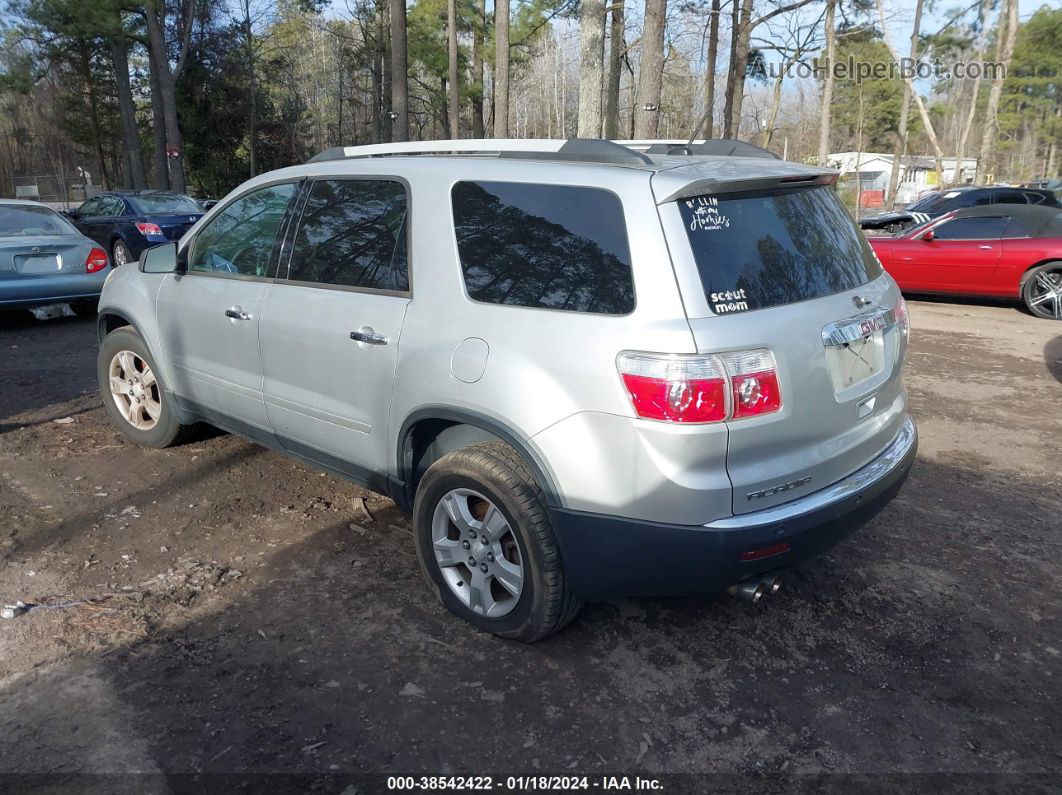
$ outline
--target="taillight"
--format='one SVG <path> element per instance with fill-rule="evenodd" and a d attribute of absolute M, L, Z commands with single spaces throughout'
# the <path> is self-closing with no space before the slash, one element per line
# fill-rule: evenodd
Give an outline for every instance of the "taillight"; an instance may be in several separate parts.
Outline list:
<path fill-rule="evenodd" d="M 910 322 L 907 303 L 901 295 L 896 306 L 896 312 L 904 338 L 909 340 L 910 332 Z"/>
<path fill-rule="evenodd" d="M 86 273 L 92 273 L 100 271 L 107 267 L 108 263 L 108 258 L 106 253 L 102 248 L 94 247 L 89 254 L 85 264 Z"/>
<path fill-rule="evenodd" d="M 636 413 L 641 418 L 684 423 L 708 423 L 772 413 L 781 409 L 782 402 L 773 355 L 767 349 L 713 355 L 656 354 L 624 352 L 617 357 L 617 366 Z"/>
<path fill-rule="evenodd" d="M 146 222 L 138 222 L 133 225 L 145 236 L 150 237 L 165 237 L 161 229 L 156 223 Z"/>

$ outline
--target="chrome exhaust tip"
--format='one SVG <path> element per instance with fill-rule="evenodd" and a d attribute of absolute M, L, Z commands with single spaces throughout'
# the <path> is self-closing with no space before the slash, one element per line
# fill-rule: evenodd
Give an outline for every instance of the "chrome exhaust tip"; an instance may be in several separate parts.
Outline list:
<path fill-rule="evenodd" d="M 727 592 L 745 601 L 756 603 L 763 597 L 767 590 L 762 581 L 756 580 L 750 580 L 728 587 Z"/>
<path fill-rule="evenodd" d="M 778 593 L 782 586 L 782 579 L 780 575 L 776 574 L 768 574 L 761 581 L 765 588 L 765 593 L 773 595 Z"/>

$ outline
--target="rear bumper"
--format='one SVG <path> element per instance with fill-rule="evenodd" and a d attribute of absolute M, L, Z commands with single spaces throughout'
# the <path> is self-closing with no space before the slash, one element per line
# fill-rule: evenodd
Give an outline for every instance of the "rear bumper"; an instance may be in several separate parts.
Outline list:
<path fill-rule="evenodd" d="M 109 267 L 90 275 L 86 273 L 63 275 L 0 279 L 0 310 L 32 308 L 49 304 L 99 297 L 110 269 Z"/>
<path fill-rule="evenodd" d="M 563 555 L 566 575 L 577 592 L 590 598 L 612 595 L 671 595 L 715 592 L 755 574 L 788 566 L 826 551 L 875 516 L 896 495 L 908 475 L 917 451 L 917 429 L 909 417 L 887 449 L 864 467 L 826 489 L 762 511 L 730 517 L 704 525 L 673 525 L 553 508 L 550 515 Z M 750 561 L 742 561 L 742 553 L 788 544 L 785 552 Z"/>

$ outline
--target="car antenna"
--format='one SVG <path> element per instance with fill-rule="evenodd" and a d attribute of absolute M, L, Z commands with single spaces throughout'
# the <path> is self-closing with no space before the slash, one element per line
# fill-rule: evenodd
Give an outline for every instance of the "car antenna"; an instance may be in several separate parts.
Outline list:
<path fill-rule="evenodd" d="M 712 110 L 712 106 L 709 105 L 692 129 L 690 136 L 683 148 L 684 155 L 692 155 L 691 148 L 692 144 L 695 139 L 698 132 Z"/>

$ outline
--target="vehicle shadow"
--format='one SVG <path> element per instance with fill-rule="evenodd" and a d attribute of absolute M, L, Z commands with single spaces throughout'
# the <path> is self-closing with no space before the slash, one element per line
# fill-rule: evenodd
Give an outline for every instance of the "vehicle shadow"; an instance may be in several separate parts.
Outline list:
<path fill-rule="evenodd" d="M 631 601 L 589 607 L 565 632 L 530 647 L 479 633 L 442 610 L 423 587 L 409 536 L 387 518 L 353 534 L 344 519 L 284 546 L 237 580 L 200 595 L 185 620 L 164 625 L 149 639 L 66 661 L 0 688 L 4 733 L 20 740 L 0 746 L 0 771 L 226 773 L 233 788 L 252 773 L 294 773 L 297 786 L 340 792 L 351 776 L 388 773 L 429 774 L 642 772 L 775 774 L 812 772 L 1048 770 L 1058 766 L 1053 741 L 1062 727 L 1044 647 L 1057 644 L 1062 583 L 1056 559 L 1043 553 L 1055 540 L 1058 505 L 1040 483 L 1014 476 L 919 461 L 899 498 L 855 537 L 789 576 L 783 593 L 754 607 L 726 597 Z M 33 614 L 18 620 L 46 623 L 52 616 Z"/>
<path fill-rule="evenodd" d="M 1004 308 L 1012 310 L 1017 314 L 1032 317 L 1023 304 L 1016 299 L 1003 298 L 986 296 L 960 296 L 913 292 L 903 291 L 905 298 L 921 302 L 955 305 L 965 305 Z"/>
<path fill-rule="evenodd" d="M 1044 352 L 1044 359 L 1045 365 L 1049 373 L 1060 383 L 1062 383 L 1062 334 L 1052 339 L 1045 345 Z"/>

